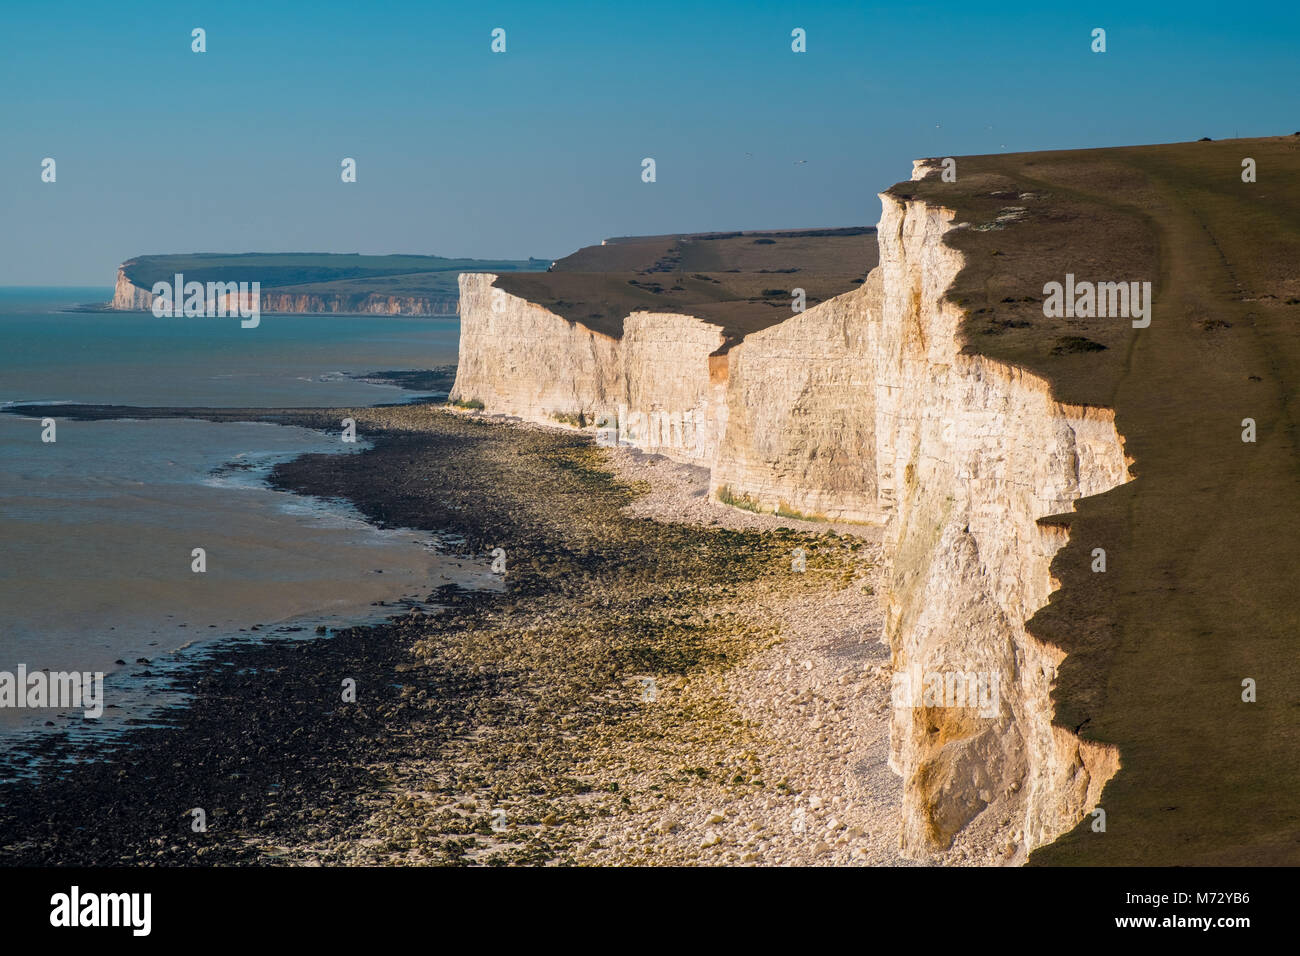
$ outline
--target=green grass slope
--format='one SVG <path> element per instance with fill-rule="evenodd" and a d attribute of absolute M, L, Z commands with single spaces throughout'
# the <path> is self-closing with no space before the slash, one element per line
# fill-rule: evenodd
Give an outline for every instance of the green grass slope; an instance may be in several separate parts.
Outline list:
<path fill-rule="evenodd" d="M 616 238 L 598 246 L 586 247 L 556 262 L 552 271 L 542 274 L 502 276 L 495 285 L 591 329 L 619 338 L 626 315 L 636 310 L 688 314 L 722 326 L 730 345 L 748 334 L 792 317 L 792 289 L 804 289 L 807 308 L 859 285 L 876 262 L 877 245 L 872 227 L 838 229 L 743 232 Z"/>
<path fill-rule="evenodd" d="M 457 276 L 462 272 L 492 272 L 541 271 L 548 267 L 548 260 L 485 260 L 413 255 L 372 256 L 353 254 L 274 253 L 226 254 L 200 253 L 181 255 L 139 256 L 123 265 L 126 276 L 135 285 L 148 290 L 158 281 L 171 282 L 175 273 L 182 273 L 187 281 L 259 281 L 263 289 L 275 289 L 301 294 L 341 295 L 362 298 L 368 294 L 421 296 L 458 296 Z"/>
<path fill-rule="evenodd" d="M 890 190 L 953 208 L 964 227 L 948 238 L 968 259 L 949 296 L 966 308 L 965 348 L 1026 367 L 1050 380 L 1059 399 L 1114 408 L 1136 480 L 1078 504 L 1077 513 L 1053 519 L 1069 526 L 1071 539 L 1052 564 L 1061 588 L 1030 623 L 1031 632 L 1067 651 L 1054 695 L 1058 722 L 1088 738 L 1118 745 L 1123 767 L 1102 794 L 1107 830 L 1094 833 L 1090 819 L 1030 857 L 1031 864 L 1298 864 L 1300 854 L 1300 442 L 1300 134 L 1284 137 L 1110 149 L 957 158 L 956 183 L 931 176 Z M 1156 294 L 1150 328 L 1136 329 L 1124 318 L 1044 319 L 1042 286 L 1067 274 L 1094 281 L 1151 280 Z M 1249 156 L 1258 165 L 1258 182 L 1242 182 L 1242 161 Z M 1106 548 L 1107 572 L 1091 572 L 1091 550 Z M 1244 418 L 1257 422 L 1258 442 L 1242 442 Z M 1242 702 L 1245 678 L 1257 681 L 1258 702 Z"/>

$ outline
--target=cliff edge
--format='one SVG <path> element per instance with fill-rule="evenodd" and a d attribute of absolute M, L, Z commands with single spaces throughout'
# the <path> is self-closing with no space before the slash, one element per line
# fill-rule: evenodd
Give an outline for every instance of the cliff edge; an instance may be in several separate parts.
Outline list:
<path fill-rule="evenodd" d="M 631 312 L 618 340 L 495 287 L 492 275 L 461 276 L 462 338 L 454 400 L 542 423 L 594 428 L 615 440 L 710 468 L 712 496 L 748 508 L 796 516 L 886 524 L 892 548 L 886 634 L 897 674 L 914 679 L 917 695 L 901 691 L 894 713 L 892 765 L 907 781 L 902 849 L 915 857 L 947 846 L 978 818 L 1004 833 L 1010 855 L 1019 856 L 1075 825 L 1119 763 L 1113 750 L 1083 743 L 1053 727 L 1049 691 L 1060 657 L 1028 636 L 1024 623 L 1052 591 L 1049 562 L 1065 536 L 1036 522 L 1125 479 L 1126 461 L 1112 419 L 1104 410 L 1064 406 L 1053 400 L 1046 382 L 1004 365 L 960 354 L 956 330 L 962 312 L 943 298 L 961 267 L 962 257 L 942 242 L 952 227 L 951 211 L 886 195 L 878 235 L 880 263 L 861 287 L 748 336 L 721 354 L 725 328 L 686 314 Z M 947 674 L 982 676 L 998 686 L 997 700 L 989 713 L 924 696 L 925 681 Z"/>
<path fill-rule="evenodd" d="M 938 160 L 918 163 L 912 179 L 882 194 L 878 264 L 859 287 L 751 330 L 689 311 L 628 311 L 614 330 L 604 316 L 595 329 L 518 294 L 527 282 L 462 275 L 462 338 L 453 400 L 537 422 L 592 429 L 600 436 L 710 468 L 713 497 L 751 510 L 885 525 L 890 554 L 885 632 L 895 674 L 891 764 L 906 780 L 902 849 L 919 858 L 978 832 L 995 834 L 1010 861 L 1186 863 L 1295 858 L 1297 826 L 1287 791 L 1295 786 L 1296 728 L 1285 716 L 1293 681 L 1266 705 L 1241 691 L 1253 674 L 1296 676 L 1285 635 L 1298 614 L 1279 568 L 1260 556 L 1297 550 L 1295 535 L 1276 541 L 1260 522 L 1297 523 L 1293 380 L 1300 356 L 1285 335 L 1297 289 L 1297 141 L 1282 139 L 956 159 L 953 179 Z M 1275 178 L 1266 195 L 1242 191 L 1240 152 L 1264 157 Z M 1249 581 L 1174 540 L 1180 528 L 1253 571 Z M 1250 635 L 1235 622 L 1222 595 L 1225 574 L 1249 593 Z M 1269 445 L 1258 454 L 1238 431 L 1252 410 Z M 1230 774 L 1245 790 L 1219 779 L 1241 747 L 1261 761 Z M 1217 508 L 1229 510 L 1239 525 L 1194 523 Z M 1241 811 L 1227 824 L 1202 793 Z M 1230 499 L 1239 487 L 1252 487 L 1265 507 Z"/>
<path fill-rule="evenodd" d="M 375 315 L 449 315 L 458 312 L 457 274 L 479 268 L 489 268 L 498 273 L 540 271 L 548 264 L 542 260 L 492 260 L 450 259 L 432 256 L 366 256 L 350 254 L 206 254 L 143 256 L 128 260 L 118 268 L 110 311 L 146 311 L 152 308 L 154 283 L 161 281 L 172 285 L 175 275 L 182 274 L 186 282 L 260 282 L 260 308 L 262 312 Z"/>

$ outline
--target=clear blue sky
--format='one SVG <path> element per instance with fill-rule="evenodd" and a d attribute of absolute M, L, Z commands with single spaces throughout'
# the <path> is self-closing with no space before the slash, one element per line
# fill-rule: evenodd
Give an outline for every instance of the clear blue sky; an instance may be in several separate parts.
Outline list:
<path fill-rule="evenodd" d="M 12 3 L 0 10 L 0 284 L 108 284 L 118 263 L 134 254 L 206 251 L 400 252 L 483 257 L 555 257 L 610 235 L 725 229 L 873 224 L 880 214 L 876 193 L 909 175 L 913 157 L 1281 134 L 1300 130 L 1300 6 L 1296 3 L 682 3 L 314 2 Z M 358 183 L 339 182 L 342 157 L 358 160 Z M 190 30 L 207 30 L 208 53 L 190 52 Z M 490 53 L 492 28 L 507 29 L 507 53 Z M 641 183 L 639 162 L 656 158 L 658 182 Z M 1090 52 L 1092 28 L 1107 29 L 1107 53 Z M 807 30 L 807 53 L 790 52 L 792 28 Z M 40 162 L 57 159 L 57 183 L 40 182 Z"/>

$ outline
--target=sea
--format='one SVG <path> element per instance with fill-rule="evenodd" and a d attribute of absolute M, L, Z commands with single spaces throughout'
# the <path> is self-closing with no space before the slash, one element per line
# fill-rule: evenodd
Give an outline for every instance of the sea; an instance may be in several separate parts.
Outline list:
<path fill-rule="evenodd" d="M 0 747 L 49 731 L 116 732 L 180 701 L 167 696 L 165 674 L 218 641 L 291 639 L 392 614 L 450 581 L 466 587 L 494 587 L 489 566 L 449 555 L 436 535 L 373 527 L 348 505 L 272 490 L 265 481 L 272 465 L 306 453 L 356 454 L 368 446 L 316 431 L 270 424 L 173 420 L 57 421 L 51 443 L 40 420 L 0 413 L 0 675 L 48 669 L 105 674 L 103 717 L 89 721 L 82 710 L 0 707 Z M 409 401 L 417 394 L 356 378 L 366 373 L 454 364 L 457 351 L 458 317 L 264 315 L 256 328 L 242 329 L 237 318 L 157 318 L 149 314 L 64 311 L 81 304 L 109 301 L 111 288 L 0 288 L 0 407 L 33 402 L 171 406 L 358 406 Z M 205 570 L 196 571 L 194 551 L 202 548 Z"/>

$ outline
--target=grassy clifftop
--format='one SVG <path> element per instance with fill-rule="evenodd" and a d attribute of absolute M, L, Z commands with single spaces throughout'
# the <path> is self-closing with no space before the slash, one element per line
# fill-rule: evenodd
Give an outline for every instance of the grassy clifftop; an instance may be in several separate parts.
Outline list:
<path fill-rule="evenodd" d="M 898 198 L 918 198 L 953 209 L 961 226 L 947 238 L 967 259 L 949 295 L 966 310 L 964 348 L 1028 368 L 1049 380 L 1059 400 L 1113 407 L 1136 480 L 1078 505 L 1077 513 L 1052 520 L 1069 526 L 1071 539 L 1052 564 L 1061 588 L 1030 623 L 1030 631 L 1067 651 L 1054 696 L 1058 723 L 1088 738 L 1118 745 L 1123 767 L 1102 795 L 1107 830 L 1094 833 L 1090 820 L 1030 858 L 1038 864 L 1297 864 L 1300 853 L 1300 603 L 1295 580 L 1300 560 L 1300 140 L 1296 136 L 1125 148 L 956 158 L 957 181 L 944 183 L 937 173 L 892 188 Z M 1044 317 L 1044 285 L 1070 273 L 1080 282 L 1151 281 L 1155 295 L 1149 328 L 1137 328 L 1125 317 Z M 1092 571 L 1094 548 L 1106 550 L 1106 572 Z M 1243 182 L 1243 160 L 1255 160 L 1258 181 Z M 1254 419 L 1257 441 L 1243 442 L 1243 419 Z M 1257 702 L 1242 701 L 1245 680 L 1255 681 Z"/>
<path fill-rule="evenodd" d="M 793 289 L 803 288 L 808 307 L 859 285 L 876 262 L 877 249 L 873 227 L 836 229 L 717 233 L 616 238 L 597 246 L 586 247 L 559 261 L 545 274 L 501 276 L 496 286 L 594 330 L 616 338 L 621 336 L 624 317 L 636 310 L 688 314 L 722 326 L 730 342 L 791 317 Z"/>
<path fill-rule="evenodd" d="M 133 284 L 149 291 L 156 281 L 171 282 L 175 273 L 183 273 L 187 281 L 259 281 L 263 289 L 276 289 L 306 295 L 363 296 L 367 294 L 411 296 L 458 296 L 457 275 L 462 272 L 488 272 L 543 271 L 550 263 L 544 260 L 485 260 L 412 255 L 373 256 L 353 254 L 277 253 L 222 254 L 197 253 L 182 255 L 139 256 L 124 263 L 123 270 Z"/>

